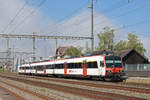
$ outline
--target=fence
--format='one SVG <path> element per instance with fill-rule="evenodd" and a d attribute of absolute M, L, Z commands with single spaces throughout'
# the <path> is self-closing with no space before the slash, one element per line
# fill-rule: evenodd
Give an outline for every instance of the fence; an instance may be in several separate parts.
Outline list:
<path fill-rule="evenodd" d="M 125 71 L 150 71 L 150 64 L 126 64 L 125 67 Z"/>

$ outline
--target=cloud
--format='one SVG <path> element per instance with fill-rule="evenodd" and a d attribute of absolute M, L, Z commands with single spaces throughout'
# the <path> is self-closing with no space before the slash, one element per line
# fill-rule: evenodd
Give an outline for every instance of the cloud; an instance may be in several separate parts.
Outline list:
<path fill-rule="evenodd" d="M 63 36 L 61 35 L 74 36 L 85 36 L 90 37 L 91 35 L 91 20 L 90 12 L 87 10 L 83 10 L 78 13 L 73 15 L 71 18 L 63 20 L 64 21 L 58 22 L 57 22 L 49 16 L 47 18 L 45 15 L 42 11 L 38 9 L 35 14 L 31 16 L 22 24 L 14 31 L 14 33 L 21 34 L 32 34 L 32 32 L 38 32 L 38 34 L 45 35 L 58 35 Z M 0 20 L 0 30 L 1 32 L 15 15 L 18 10 L 19 9 L 25 4 L 24 0 L 1 0 L 0 3 L 0 13 L 1 11 Z M 108 26 L 114 29 L 121 25 L 116 21 L 106 17 L 102 14 L 98 12 L 94 12 L 94 31 L 95 43 L 95 47 L 97 46 L 98 42 L 97 34 L 101 32 L 105 26 Z M 55 48 L 56 50 L 55 40 L 36 40 L 36 50 L 37 56 L 44 56 L 55 55 Z M 11 39 L 10 46 L 12 49 L 14 44 L 15 48 L 20 48 L 16 50 L 23 51 L 32 51 L 32 40 L 28 39 L 21 39 L 23 40 L 17 39 Z M 31 5 L 26 5 L 25 9 L 18 16 L 14 22 L 6 31 L 7 32 L 11 32 L 15 26 L 19 23 L 34 9 L 36 8 Z M 71 45 L 78 47 L 80 46 L 83 47 L 85 46 L 86 42 L 88 42 L 90 48 L 90 40 L 58 40 L 58 46 L 62 46 Z M 125 32 L 124 30 L 120 30 L 115 33 L 116 42 L 119 38 L 124 39 L 125 36 L 126 38 Z M 6 40 L 1 38 L 0 43 L 3 43 L 0 50 L 2 51 L 6 50 Z M 143 38 L 144 45 L 149 51 L 148 43 L 149 42 L 146 42 L 150 40 Z M 150 53 L 148 51 L 148 53 L 150 57 Z"/>
<path fill-rule="evenodd" d="M 64 20 L 60 22 L 57 22 L 49 17 L 46 18 L 43 13 L 39 10 L 37 10 L 36 13 L 31 16 L 26 20 L 18 27 L 16 29 L 14 32 L 14 33 L 23 34 L 27 34 L 25 33 L 32 34 L 32 32 L 38 32 L 42 35 L 59 35 L 78 36 L 85 36 L 90 37 L 91 35 L 91 23 L 90 18 L 91 20 L 90 12 L 87 10 L 83 10 L 80 12 L 76 14 L 69 19 Z M 8 0 L 3 1 L 5 0 L 1 1 L 0 2 L 0 10 L 1 14 L 0 19 L 0 30 L 2 31 L 7 25 L 15 15 L 18 10 L 23 6 L 25 2 L 22 0 Z M 97 12 L 95 12 L 94 15 L 94 22 L 95 28 L 94 26 L 95 40 L 95 44 L 97 44 L 98 40 L 96 37 L 98 32 L 102 31 L 102 28 L 106 26 L 109 26 L 113 28 L 116 26 L 110 23 L 112 23 L 110 19 L 107 18 L 101 14 Z M 46 40 L 48 41 L 42 40 L 36 40 L 36 49 L 37 55 L 47 55 L 43 52 L 46 50 L 48 55 L 55 55 L 55 41 L 53 40 Z M 34 9 L 34 7 L 30 5 L 26 5 L 25 8 L 17 17 L 13 24 L 9 26 L 7 30 L 4 31 L 10 33 L 15 27 L 17 25 Z M 10 44 L 12 49 L 13 44 L 14 46 L 18 48 L 25 51 L 31 51 L 32 49 L 32 40 L 28 39 L 17 40 L 11 39 L 11 43 Z M 58 45 L 61 46 L 68 45 L 79 46 L 84 47 L 86 41 L 90 44 L 90 40 L 83 40 L 77 41 L 79 40 L 58 40 Z M 6 48 L 7 47 L 3 45 L 2 49 L 3 48 L 5 48 L 4 51 Z M 103 21 L 102 25 L 101 22 L 101 21 Z M 3 38 L 3 42 L 5 41 Z"/>
<path fill-rule="evenodd" d="M 91 15 L 89 11 L 88 10 L 85 10 L 81 11 L 82 12 L 76 14 L 71 18 L 62 22 L 61 21 L 58 27 L 57 25 L 57 28 L 62 35 L 68 35 L 79 36 L 83 36 L 90 37 L 91 35 Z M 95 12 L 94 15 L 94 31 L 95 43 L 95 47 L 97 46 L 98 42 L 97 34 L 101 32 L 105 26 L 108 26 L 112 28 L 116 28 L 116 26 L 112 24 L 112 22 L 113 20 L 107 18 L 98 12 Z M 85 46 L 85 42 L 88 41 L 89 45 L 90 44 L 90 40 L 83 40 L 81 41 L 83 42 L 79 41 L 69 41 L 68 44 L 74 44 L 79 45 L 83 47 Z M 66 46 L 66 43 L 65 44 Z"/>
<path fill-rule="evenodd" d="M 4 30 L 5 35 L 7 33 L 15 34 L 32 34 L 33 32 L 37 32 L 44 28 L 49 24 L 54 24 L 55 22 L 55 21 L 48 17 L 48 18 L 44 16 L 44 14 L 38 9 L 37 8 L 36 12 L 32 15 L 29 14 L 36 8 L 34 6 L 26 4 L 24 8 L 19 14 L 14 21 L 14 22 L 7 27 L 7 26 L 16 14 L 23 6 L 25 4 L 25 0 L 0 0 L 0 13 L 1 11 L 0 18 L 0 32 L 1 34 Z M 14 48 L 13 47 L 14 44 L 15 48 L 20 48 L 19 51 L 26 51 L 30 52 L 32 49 L 32 40 L 28 39 L 21 39 L 23 40 L 17 39 L 10 39 L 10 48 Z M 6 39 L 1 39 L 0 42 L 4 44 L 0 45 L 0 50 L 2 51 L 6 50 Z M 42 45 L 38 48 L 37 46 L 37 50 L 39 53 L 37 54 L 42 54 L 42 51 L 38 50 L 38 49 L 43 48 Z M 47 28 L 48 31 L 51 28 Z M 38 42 L 39 42 L 39 40 L 35 40 Z M 14 30 L 14 32 L 12 33 L 11 32 Z M 49 43 L 48 41 L 47 43 Z M 25 19 L 27 20 L 24 20 Z M 38 46 L 38 43 L 37 44 Z"/>

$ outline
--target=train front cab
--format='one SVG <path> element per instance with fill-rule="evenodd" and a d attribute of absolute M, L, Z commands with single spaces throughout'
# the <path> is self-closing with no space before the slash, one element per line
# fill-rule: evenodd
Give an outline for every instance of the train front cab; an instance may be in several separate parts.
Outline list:
<path fill-rule="evenodd" d="M 124 68 L 122 64 L 121 58 L 118 56 L 105 56 L 104 59 L 105 74 L 105 79 L 109 79 L 113 81 L 121 81 L 126 80 L 127 76 L 125 76 Z"/>

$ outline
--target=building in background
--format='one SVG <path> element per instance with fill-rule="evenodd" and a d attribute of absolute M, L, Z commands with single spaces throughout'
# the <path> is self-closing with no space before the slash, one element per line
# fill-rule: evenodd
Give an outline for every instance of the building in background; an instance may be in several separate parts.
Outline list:
<path fill-rule="evenodd" d="M 115 52 L 115 55 L 120 56 L 122 58 L 123 64 L 123 65 L 130 64 L 148 64 L 149 62 L 149 60 L 142 55 L 137 52 L 137 51 L 133 49 L 128 49 L 130 50 L 123 50 Z"/>
<path fill-rule="evenodd" d="M 67 55 L 65 55 L 65 51 L 69 48 L 76 48 L 72 46 L 62 46 L 64 47 L 60 47 L 56 49 L 56 58 L 58 59 L 67 57 Z"/>

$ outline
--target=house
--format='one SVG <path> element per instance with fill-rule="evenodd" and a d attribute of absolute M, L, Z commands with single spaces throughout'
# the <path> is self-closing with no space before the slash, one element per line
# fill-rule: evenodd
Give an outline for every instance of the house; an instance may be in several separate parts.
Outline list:
<path fill-rule="evenodd" d="M 144 55 L 139 54 L 136 50 L 132 49 L 128 49 L 130 50 L 126 50 L 116 51 L 115 54 L 116 55 L 121 57 L 124 65 L 127 64 L 148 64 L 149 63 L 148 59 L 143 56 Z"/>
<path fill-rule="evenodd" d="M 72 46 L 62 46 L 64 47 L 60 47 L 56 49 L 56 57 L 57 59 L 62 58 L 63 58 L 67 55 L 65 55 L 65 51 L 69 48 L 76 48 Z"/>
<path fill-rule="evenodd" d="M 114 54 L 116 56 L 120 56 L 123 62 L 123 65 L 128 64 L 148 64 L 149 62 L 147 58 L 146 58 L 135 50 L 133 49 L 128 49 L 128 50 L 114 51 L 116 52 L 102 50 L 98 51 L 94 51 L 86 53 L 84 56 L 89 56 L 102 54 L 100 55 L 112 55 Z M 69 48 L 75 48 L 72 46 L 67 46 L 65 47 L 61 47 L 57 48 L 56 53 L 56 57 L 59 58 L 63 58 L 65 55 L 65 50 L 67 50 Z"/>

